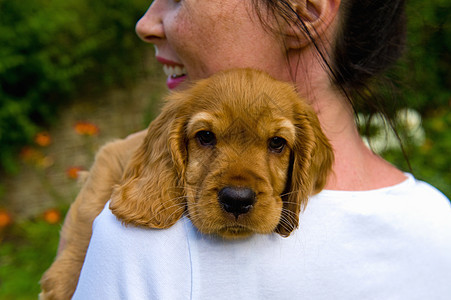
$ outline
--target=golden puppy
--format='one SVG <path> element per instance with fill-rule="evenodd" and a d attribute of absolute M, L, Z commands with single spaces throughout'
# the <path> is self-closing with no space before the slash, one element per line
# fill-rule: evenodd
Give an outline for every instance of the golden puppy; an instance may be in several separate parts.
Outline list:
<path fill-rule="evenodd" d="M 126 224 L 155 228 L 167 228 L 173 225 L 183 214 L 187 214 L 195 226 L 203 233 L 214 234 L 228 238 L 240 238 L 255 233 L 267 233 L 276 232 L 287 237 L 298 225 L 298 217 L 309 196 L 320 191 L 324 185 L 333 161 L 333 152 L 312 109 L 300 99 L 291 85 L 274 80 L 265 73 L 248 69 L 227 71 L 198 82 L 185 91 L 173 93 L 167 97 L 162 113 L 151 123 L 144 139 L 142 132 L 128 140 L 112 143 L 100 152 L 85 186 L 69 212 L 70 226 L 64 226 L 62 235 L 67 244 L 41 281 L 43 291 L 42 299 L 69 299 L 74 292 L 91 233 L 91 224 L 111 194 L 113 184 L 118 182 L 111 197 L 110 207 L 113 213 Z M 100 177 L 106 177 L 107 185 Z"/>
<path fill-rule="evenodd" d="M 156 228 L 166 228 L 172 225 L 186 212 L 193 223 L 202 233 L 218 235 L 229 238 L 242 237 L 254 233 L 270 233 L 275 231 L 286 237 L 298 224 L 298 214 L 309 197 L 323 188 L 333 160 L 333 153 L 314 112 L 305 102 L 301 101 L 291 85 L 274 80 L 264 73 L 247 69 L 228 71 L 199 82 L 188 90 L 171 95 L 161 115 L 167 117 L 159 120 L 160 124 L 152 124 L 144 142 L 132 158 L 123 177 L 122 184 L 115 188 L 110 205 L 112 212 L 126 224 Z"/>

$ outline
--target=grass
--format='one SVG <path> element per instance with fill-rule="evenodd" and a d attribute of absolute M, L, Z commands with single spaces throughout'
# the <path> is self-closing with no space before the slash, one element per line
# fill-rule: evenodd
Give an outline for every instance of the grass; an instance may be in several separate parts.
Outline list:
<path fill-rule="evenodd" d="M 11 299 L 36 299 L 40 291 L 39 281 L 43 273 L 51 264 L 55 256 L 59 237 L 59 233 L 61 226 L 60 221 L 52 224 L 41 217 L 32 220 L 28 220 L 18 223 L 11 224 L 1 229 L 0 234 L 1 241 L 0 250 L 0 299 L 6 300 Z"/>

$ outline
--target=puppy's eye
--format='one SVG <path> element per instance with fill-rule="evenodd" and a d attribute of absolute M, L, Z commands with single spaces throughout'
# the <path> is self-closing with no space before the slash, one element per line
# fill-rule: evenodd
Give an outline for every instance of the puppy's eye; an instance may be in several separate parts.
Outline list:
<path fill-rule="evenodd" d="M 274 137 L 270 139 L 269 138 L 268 146 L 270 151 L 277 153 L 281 153 L 285 147 L 287 142 L 284 138 L 278 137 Z"/>
<path fill-rule="evenodd" d="M 196 138 L 202 146 L 214 146 L 216 143 L 216 137 L 214 133 L 210 131 L 200 131 L 196 133 Z"/>

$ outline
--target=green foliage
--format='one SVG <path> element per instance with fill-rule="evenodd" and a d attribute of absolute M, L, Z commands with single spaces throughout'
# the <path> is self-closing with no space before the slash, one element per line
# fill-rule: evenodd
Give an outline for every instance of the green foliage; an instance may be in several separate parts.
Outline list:
<path fill-rule="evenodd" d="M 449 129 L 451 124 L 451 117 L 449 110 L 451 103 L 451 35 L 451 2 L 447 0 L 432 0 L 427 2 L 420 0 L 409 0 L 407 4 L 408 27 L 407 34 L 407 47 L 405 55 L 395 67 L 390 71 L 389 78 L 393 79 L 396 84 L 396 96 L 386 98 L 390 100 L 383 103 L 390 117 L 393 117 L 397 110 L 404 107 L 412 108 L 421 113 L 426 140 L 422 145 L 415 145 L 406 141 L 406 154 L 414 176 L 431 184 L 444 192 L 447 197 L 451 199 L 451 157 L 448 153 L 451 148 L 451 133 Z M 381 154 L 388 160 L 405 171 L 409 171 L 408 163 L 400 149 L 392 149 Z M 378 91 L 385 96 L 390 94 L 386 86 L 381 86 Z M 409 132 L 404 132 L 402 128 L 398 128 L 401 137 L 409 136 Z M 371 131 L 365 133 L 371 136 Z"/>
<path fill-rule="evenodd" d="M 406 151 L 413 173 L 418 178 L 424 180 L 441 190 L 451 200 L 451 158 L 449 154 L 451 147 L 451 134 L 450 130 L 451 118 L 449 111 L 451 100 L 451 47 L 451 2 L 447 0 L 432 0 L 427 2 L 420 0 L 410 0 L 407 5 L 408 27 L 408 35 L 406 56 L 400 61 L 395 70 L 395 76 L 401 82 L 398 96 L 402 104 L 418 111 L 422 116 L 426 139 L 422 145 L 418 146 L 406 144 Z M 400 150 L 392 150 L 384 154 L 385 158 L 405 170 L 409 170 L 405 159 Z"/>
<path fill-rule="evenodd" d="M 36 299 L 40 291 L 39 281 L 44 271 L 49 267 L 55 256 L 58 243 L 60 225 L 47 224 L 44 220 L 30 220 L 21 223 L 12 225 L 7 231 L 3 241 L 1 241 L 0 252 L 0 299 Z"/>
<path fill-rule="evenodd" d="M 407 52 L 405 58 L 400 62 L 396 77 L 402 81 L 400 95 L 408 106 L 413 108 L 424 114 L 439 107 L 447 108 L 451 99 L 451 24 L 449 20 L 451 19 L 451 2 L 447 0 L 433 0 L 429 1 L 415 0 L 410 0 L 407 5 L 408 25 L 408 31 Z"/>
<path fill-rule="evenodd" d="M 416 178 L 423 180 L 433 185 L 446 195 L 451 200 L 451 174 L 450 170 L 451 164 L 451 160 L 449 153 L 451 146 L 451 131 L 448 129 L 451 128 L 451 112 L 448 110 L 437 110 L 430 113 L 430 115 L 423 119 L 423 124 L 426 134 L 426 140 L 421 146 L 407 145 L 407 153 L 412 170 Z M 401 168 L 409 172 L 408 166 L 401 152 L 394 149 L 383 154 L 385 158 Z"/>
<path fill-rule="evenodd" d="M 0 155 L 0 169 L 11 171 L 15 169 L 14 158 L 19 148 L 30 141 L 41 125 L 52 123 L 59 108 L 75 96 L 95 91 L 99 91 L 113 84 L 118 84 L 133 80 L 139 72 L 139 60 L 145 48 L 134 33 L 134 25 L 149 3 L 144 0 L 108 0 L 100 1 L 78 0 L 48 0 L 18 1 L 0 0 L 0 144 L 2 145 Z"/>

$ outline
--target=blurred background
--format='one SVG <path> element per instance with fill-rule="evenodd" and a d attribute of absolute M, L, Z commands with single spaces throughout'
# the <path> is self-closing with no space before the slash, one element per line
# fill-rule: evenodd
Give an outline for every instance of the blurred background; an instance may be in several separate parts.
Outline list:
<path fill-rule="evenodd" d="M 161 97 L 166 91 L 164 73 L 154 60 L 153 48 L 140 41 L 134 33 L 135 23 L 151 3 L 147 0 L 106 0 L 100 1 L 78 0 L 0 0 L 0 299 L 36 299 L 39 289 L 38 281 L 55 256 L 59 232 L 65 213 L 78 192 L 77 175 L 79 170 L 88 170 L 100 145 L 145 128 L 159 110 Z M 393 133 L 379 116 L 369 119 L 369 112 L 362 109 L 359 113 L 363 137 L 374 150 L 402 169 L 435 186 L 451 199 L 451 132 L 449 128 L 451 121 L 451 49 L 450 0 L 411 0 L 408 4 L 408 48 L 405 56 L 386 76 L 392 79 L 397 90 L 397 103 L 390 114 L 400 130 L 404 146 L 402 151 Z"/>

